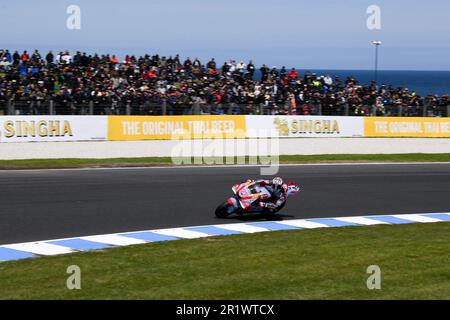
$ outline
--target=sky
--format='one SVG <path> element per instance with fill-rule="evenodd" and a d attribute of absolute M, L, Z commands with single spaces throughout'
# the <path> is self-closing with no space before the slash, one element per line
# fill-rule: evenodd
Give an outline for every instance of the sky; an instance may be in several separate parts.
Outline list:
<path fill-rule="evenodd" d="M 0 0 L 0 48 L 47 51 L 72 50 L 115 54 L 121 57 L 128 53 L 137 55 L 148 53 L 168 56 L 178 54 L 182 57 L 199 57 L 204 63 L 214 56 L 219 65 L 230 58 L 247 61 L 251 59 L 258 65 L 265 63 L 269 66 L 317 69 L 373 69 L 375 54 L 372 40 L 379 40 L 383 42 L 379 52 L 379 68 L 386 70 L 450 70 L 450 0 L 323 0 L 319 1 L 301 0 L 129 0 L 121 1 L 95 0 Z M 81 30 L 69 30 L 65 24 L 69 16 L 66 11 L 69 5 L 78 5 L 81 10 Z M 381 10 L 381 30 L 368 30 L 366 22 L 369 16 L 366 11 L 369 5 L 378 5 Z"/>

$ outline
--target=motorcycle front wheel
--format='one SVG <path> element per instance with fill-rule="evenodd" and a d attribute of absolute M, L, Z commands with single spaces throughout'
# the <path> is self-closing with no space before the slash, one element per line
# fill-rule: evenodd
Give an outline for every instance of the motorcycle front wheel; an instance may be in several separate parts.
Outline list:
<path fill-rule="evenodd" d="M 224 202 L 216 208 L 215 213 L 216 217 L 221 218 L 226 218 L 235 212 L 228 212 L 230 205 L 228 202 Z"/>

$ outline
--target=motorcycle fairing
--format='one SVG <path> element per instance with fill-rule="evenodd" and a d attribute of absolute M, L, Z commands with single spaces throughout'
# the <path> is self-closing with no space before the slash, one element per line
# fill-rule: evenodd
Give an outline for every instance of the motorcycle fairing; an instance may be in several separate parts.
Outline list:
<path fill-rule="evenodd" d="M 263 199 L 264 200 L 270 198 L 271 194 L 265 187 L 255 186 L 255 181 L 250 180 L 242 184 L 233 186 L 232 191 L 237 195 L 239 199 L 239 203 L 244 210 L 250 207 L 252 203 L 259 199 Z"/>

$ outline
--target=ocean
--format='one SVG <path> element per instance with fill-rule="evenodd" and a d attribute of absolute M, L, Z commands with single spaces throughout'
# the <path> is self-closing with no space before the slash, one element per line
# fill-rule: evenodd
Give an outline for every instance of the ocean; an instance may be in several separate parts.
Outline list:
<path fill-rule="evenodd" d="M 450 71 L 402 71 L 380 70 L 378 72 L 378 81 L 379 85 L 383 84 L 395 87 L 402 87 L 407 88 L 411 91 L 416 91 L 420 96 L 433 95 L 439 95 L 450 94 Z M 369 84 L 374 78 L 374 70 L 315 70 L 301 69 L 296 71 L 298 71 L 302 78 L 307 71 L 321 75 L 329 75 L 333 77 L 338 76 L 341 80 L 345 80 L 350 75 L 362 84 Z M 255 76 L 260 78 L 259 69 Z"/>

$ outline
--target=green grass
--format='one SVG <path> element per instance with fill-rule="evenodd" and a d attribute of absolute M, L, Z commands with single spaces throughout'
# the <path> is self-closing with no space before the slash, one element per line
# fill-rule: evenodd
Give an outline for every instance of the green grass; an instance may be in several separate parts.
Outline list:
<path fill-rule="evenodd" d="M 170 157 L 150 157 L 146 158 L 123 158 L 101 159 L 42 159 L 20 160 L 0 160 L 0 169 L 6 170 L 11 169 L 29 169 L 52 168 L 73 168 L 96 167 L 125 167 L 148 166 L 173 165 L 174 163 Z M 354 154 L 330 155 L 300 155 L 280 156 L 279 163 L 328 163 L 332 162 L 336 163 L 343 162 L 450 162 L 450 154 L 447 153 L 443 154 L 364 154 L 360 155 Z M 212 159 L 207 159 L 199 163 L 213 164 Z M 190 161 L 185 161 L 184 164 L 195 164 L 194 159 L 190 159 Z M 224 158 L 221 162 L 214 162 L 218 164 L 226 163 Z M 248 157 L 244 164 L 249 164 Z"/>
<path fill-rule="evenodd" d="M 0 299 L 7 299 L 450 299 L 450 223 L 434 223 L 430 224 L 388 225 L 274 232 L 163 242 L 119 248 L 100 252 L 90 252 L 0 263 Z M 78 265 L 81 269 L 81 290 L 67 290 L 66 285 L 66 270 L 69 265 Z M 378 265 L 381 269 L 381 290 L 368 290 L 365 284 L 369 275 L 365 272 L 369 265 Z"/>
<path fill-rule="evenodd" d="M 0 169 L 6 170 L 13 169 L 30 169 L 53 168 L 73 168 L 96 167 L 122 167 L 145 166 L 170 165 L 172 162 L 170 157 L 152 157 L 150 158 L 122 158 L 100 159 L 77 159 L 73 158 L 63 159 L 44 159 L 10 160 L 0 160 Z"/>

